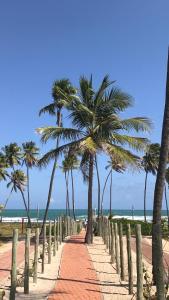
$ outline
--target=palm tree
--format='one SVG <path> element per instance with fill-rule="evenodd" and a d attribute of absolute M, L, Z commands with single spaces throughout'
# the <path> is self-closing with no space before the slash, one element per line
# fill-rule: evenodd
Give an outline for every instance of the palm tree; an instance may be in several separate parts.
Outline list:
<path fill-rule="evenodd" d="M 74 220 L 76 220 L 75 209 L 75 198 L 74 185 L 74 181 L 73 170 L 76 170 L 79 166 L 79 162 L 77 158 L 74 154 L 68 153 L 68 158 L 67 156 L 68 162 L 68 167 L 70 170 L 71 177 L 72 189 L 72 206 L 73 216 Z"/>
<path fill-rule="evenodd" d="M 114 157 L 116 156 L 109 158 L 112 159 L 108 161 L 108 165 L 106 166 L 106 170 L 110 170 L 106 178 L 103 190 L 102 197 L 101 212 L 103 215 L 103 205 L 104 195 L 107 183 L 107 182 L 110 176 L 110 194 L 109 211 L 109 216 L 112 216 L 112 176 L 113 170 L 119 173 L 123 173 L 125 171 L 126 167 L 125 162 L 121 159 L 118 158 L 120 157 Z"/>
<path fill-rule="evenodd" d="M 12 168 L 14 172 L 14 166 L 16 165 L 20 165 L 21 161 L 21 148 L 16 144 L 18 143 L 12 143 L 8 145 L 6 145 L 6 146 L 2 148 L 4 156 L 5 156 L 6 162 L 10 168 Z"/>
<path fill-rule="evenodd" d="M 58 127 L 62 127 L 62 116 L 61 112 L 64 106 L 74 98 L 76 93 L 76 89 L 73 87 L 68 79 L 62 79 L 54 82 L 53 86 L 52 91 L 53 102 L 48 105 L 44 107 L 40 110 L 39 115 L 43 113 L 47 113 L 51 115 L 56 117 L 56 123 Z M 48 211 L 51 199 L 55 172 L 57 165 L 57 156 L 55 156 L 51 175 L 49 187 L 48 195 L 45 212 L 43 220 L 43 224 L 42 226 L 41 233 L 42 235 L 44 225 L 46 221 Z M 58 148 L 59 144 L 59 136 L 56 140 L 56 149 Z"/>
<path fill-rule="evenodd" d="M 154 194 L 153 217 L 152 245 L 152 251 L 153 273 L 153 278 L 156 283 L 157 287 L 157 299 L 165 300 L 164 291 L 164 274 L 163 261 L 162 240 L 162 236 L 160 226 L 161 228 L 161 210 L 162 206 L 163 192 L 165 180 L 166 168 L 168 160 L 169 148 L 169 90 L 169 49 L 168 51 L 167 75 L 166 84 L 166 89 L 165 106 L 164 111 L 162 131 L 161 142 L 160 154 L 159 163 L 157 174 Z"/>
<path fill-rule="evenodd" d="M 69 215 L 70 217 L 70 209 L 69 194 L 69 169 L 67 157 L 66 155 L 64 159 L 62 162 L 62 166 L 61 168 L 64 173 L 65 178 L 66 192 L 66 216 Z"/>
<path fill-rule="evenodd" d="M 37 148 L 35 143 L 31 141 L 22 144 L 23 150 L 23 154 L 22 159 L 23 157 L 23 162 L 26 166 L 27 172 L 27 194 L 28 200 L 27 204 L 28 208 L 28 213 L 30 217 L 30 184 L 29 172 L 30 168 L 31 168 L 36 165 L 38 161 L 39 149 L 40 148 Z"/>
<path fill-rule="evenodd" d="M 141 162 L 143 169 L 144 167 L 145 174 L 145 178 L 144 195 L 144 221 L 147 222 L 146 215 L 146 197 L 147 185 L 148 173 L 153 173 L 151 174 L 156 175 L 157 170 L 159 161 L 160 147 L 160 146 L 158 143 L 154 143 L 149 145 L 146 147 L 146 152 L 142 159 L 142 162 Z"/>
<path fill-rule="evenodd" d="M 6 180 L 7 174 L 8 176 L 7 169 L 8 165 L 7 164 L 5 155 L 1 152 L 0 153 L 0 181 L 2 180 Z"/>
<path fill-rule="evenodd" d="M 27 183 L 27 178 L 23 171 L 21 170 L 16 170 L 12 172 L 11 172 L 10 176 L 9 174 L 10 180 L 7 185 L 8 189 L 10 187 L 12 187 L 11 190 L 17 192 L 19 190 L 22 196 L 23 201 L 25 208 L 28 219 L 28 223 L 29 227 L 31 223 L 30 221 L 30 217 L 28 211 L 28 209 L 24 193 L 24 189 Z"/>
<path fill-rule="evenodd" d="M 88 222 L 85 240 L 88 243 L 92 243 L 92 231 L 93 227 L 92 222 L 92 198 L 93 174 L 95 155 L 99 152 L 104 152 L 111 156 L 115 155 L 120 158 L 124 158 L 128 163 L 133 164 L 139 159 L 130 150 L 123 148 L 127 145 L 135 150 L 142 150 L 147 142 L 146 138 L 131 136 L 121 133 L 124 131 L 135 130 L 136 132 L 149 130 L 151 123 L 146 117 L 138 117 L 126 119 L 121 119 L 118 113 L 133 105 L 132 104 L 132 100 L 130 96 L 119 89 L 113 87 L 109 89 L 113 82 L 110 82 L 108 76 L 105 76 L 98 90 L 96 92 L 93 87 L 92 76 L 89 81 L 86 77 L 81 77 L 80 80 L 79 99 L 75 98 L 69 106 L 70 113 L 69 117 L 71 118 L 74 128 L 49 127 L 45 128 L 39 128 L 38 130 L 41 134 L 42 141 L 45 142 L 49 139 L 63 138 L 69 141 L 61 146 L 46 153 L 40 160 L 40 165 L 47 165 L 49 161 L 65 151 L 74 151 L 74 153 L 81 151 L 82 156 L 81 163 L 81 168 L 88 163 L 89 169 L 88 178 L 89 176 L 88 189 Z"/>
<path fill-rule="evenodd" d="M 5 180 L 6 180 L 6 178 L 8 175 L 7 171 L 6 168 L 7 170 L 7 165 L 5 157 L 1 151 L 0 153 L 0 181 Z M 0 205 L 0 214 L 1 214 L 5 207 L 5 205 L 1 204 Z M 1 217 L 0 221 L 2 221 L 2 214 Z"/>

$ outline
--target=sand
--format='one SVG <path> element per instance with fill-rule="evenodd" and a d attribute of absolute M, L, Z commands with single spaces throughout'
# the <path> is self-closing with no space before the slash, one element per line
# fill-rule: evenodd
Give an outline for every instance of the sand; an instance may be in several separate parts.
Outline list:
<path fill-rule="evenodd" d="M 102 238 L 95 236 L 93 245 L 88 246 L 88 250 L 90 254 L 93 265 L 97 273 L 98 279 L 100 282 L 104 300 L 109 300 L 111 299 L 115 300 L 136 299 L 135 295 L 128 295 L 128 284 L 127 280 L 128 276 L 127 263 L 127 251 L 123 251 L 125 252 L 124 258 L 125 258 L 125 281 L 122 282 L 119 275 L 116 272 L 116 265 L 110 263 L 110 256 L 106 247 L 103 243 Z M 136 287 L 136 255 L 134 251 L 132 251 L 133 267 L 133 274 L 134 284 Z M 143 262 L 148 271 L 151 273 L 151 265 L 149 264 L 143 258 Z M 124 249 L 126 249 L 126 240 L 124 237 L 123 241 L 124 245 Z M 134 286 L 134 293 L 136 292 L 136 288 Z"/>

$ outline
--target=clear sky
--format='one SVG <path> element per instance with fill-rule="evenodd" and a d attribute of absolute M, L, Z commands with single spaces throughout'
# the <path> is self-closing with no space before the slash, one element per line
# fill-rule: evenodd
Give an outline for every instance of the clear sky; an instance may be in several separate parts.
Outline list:
<path fill-rule="evenodd" d="M 1 134 L 0 147 L 11 142 L 20 143 L 31 140 L 36 141 L 41 148 L 39 138 L 35 133 L 35 129 L 41 126 L 54 124 L 54 119 L 47 116 L 38 117 L 38 112 L 40 108 L 51 102 L 51 87 L 54 80 L 67 76 L 77 87 L 79 75 L 89 76 L 92 72 L 96 87 L 105 74 L 109 73 L 111 80 L 116 80 L 116 84 L 135 98 L 135 106 L 126 112 L 125 116 L 149 116 L 154 123 L 154 128 L 150 137 L 153 142 L 159 142 L 160 140 L 165 92 L 166 67 L 167 49 L 169 42 L 169 0 L 151 0 L 147 1 L 129 0 L 87 0 L 83 1 L 75 0 L 49 1 L 31 0 L 27 1 L 19 0 L 12 1 L 6 0 L 0 2 L 0 121 Z M 113 174 L 113 208 L 130 208 L 133 203 L 136 208 L 143 208 L 144 173 L 132 174 L 128 173 L 121 175 Z M 46 200 L 51 168 L 51 164 L 48 169 L 40 171 L 34 169 L 31 173 L 31 190 L 32 206 L 36 208 L 37 202 L 43 208 Z M 57 169 L 51 208 L 65 208 L 65 192 L 64 179 L 61 171 Z M 87 206 L 87 188 L 82 182 L 81 174 L 76 172 L 76 207 L 81 208 Z M 148 208 L 152 208 L 154 179 L 150 174 L 148 188 Z M 8 207 L 15 208 L 23 207 L 19 194 L 12 197 Z M 105 169 L 106 157 L 99 157 L 99 163 L 103 184 L 106 173 Z M 0 183 L 0 202 L 3 202 L 8 193 L 5 183 Z M 94 206 L 96 206 L 97 196 L 97 187 L 95 183 L 94 188 Z M 45 152 L 50 146 L 42 146 L 41 153 Z M 108 190 L 105 199 L 105 207 L 108 207 Z M 64 125 L 68 124 L 65 118 Z"/>

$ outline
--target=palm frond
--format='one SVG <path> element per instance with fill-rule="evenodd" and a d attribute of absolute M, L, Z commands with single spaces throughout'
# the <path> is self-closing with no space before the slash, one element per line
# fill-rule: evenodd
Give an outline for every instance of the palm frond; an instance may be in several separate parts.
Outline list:
<path fill-rule="evenodd" d="M 82 136 L 83 134 L 83 132 L 77 129 L 69 128 L 58 127 L 52 126 L 48 126 L 50 127 L 42 127 L 35 130 L 40 134 L 41 134 L 41 141 L 45 143 L 50 139 L 62 138 L 64 140 L 76 140 Z"/>
<path fill-rule="evenodd" d="M 46 106 L 44 106 L 41 110 L 40 108 L 39 115 L 40 116 L 44 113 L 48 113 L 50 115 L 55 116 L 56 115 L 56 111 L 57 107 L 55 102 L 54 102 Z"/>
<path fill-rule="evenodd" d="M 133 98 L 128 94 L 124 92 L 120 89 L 116 87 L 113 87 L 108 94 L 107 94 L 105 98 L 105 102 L 108 102 L 111 110 L 113 113 L 117 113 L 118 112 L 123 111 L 129 107 L 131 107 L 133 104 Z"/>
<path fill-rule="evenodd" d="M 110 81 L 109 79 L 109 75 L 106 75 L 103 79 L 101 84 L 98 90 L 95 94 L 94 100 L 95 104 L 95 108 L 100 102 L 101 100 L 102 102 L 102 98 L 108 87 L 114 83 L 116 81 Z"/>
<path fill-rule="evenodd" d="M 63 145 L 57 148 L 53 149 L 48 152 L 38 161 L 38 165 L 41 169 L 41 167 L 46 167 L 50 161 L 57 157 L 61 154 L 65 152 L 72 151 L 74 151 L 75 154 L 77 150 L 78 151 L 79 151 L 79 147 L 80 143 L 85 139 L 83 138 L 76 141 L 74 141 Z"/>
<path fill-rule="evenodd" d="M 143 150 L 145 150 L 147 145 L 149 142 L 150 141 L 146 138 L 136 137 L 125 135 L 114 133 L 112 135 L 112 139 L 115 144 L 126 145 L 127 145 L 131 148 L 138 151 Z"/>
<path fill-rule="evenodd" d="M 122 163 L 126 164 L 131 167 L 135 169 L 136 168 L 140 168 L 140 158 L 134 154 L 130 151 L 125 149 L 120 146 L 111 144 L 109 143 L 105 143 L 103 146 L 105 152 L 113 159 L 113 155 L 114 156 L 119 159 Z"/>
<path fill-rule="evenodd" d="M 132 118 L 121 120 L 122 129 L 124 129 L 128 131 L 131 130 L 135 130 L 136 132 L 141 131 L 146 132 L 144 131 L 148 131 L 149 132 L 152 128 L 152 123 L 150 119 L 145 117 L 134 117 L 136 118 Z"/>

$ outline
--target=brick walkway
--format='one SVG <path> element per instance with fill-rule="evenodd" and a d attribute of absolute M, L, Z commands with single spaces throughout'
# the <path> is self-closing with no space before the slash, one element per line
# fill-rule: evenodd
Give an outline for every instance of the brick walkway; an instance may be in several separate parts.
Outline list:
<path fill-rule="evenodd" d="M 10 276 L 11 267 L 12 249 L 12 242 L 11 245 L 10 249 L 5 251 L 4 253 L 0 253 L 0 282 L 5 280 L 8 276 Z M 22 262 L 23 264 L 24 258 L 24 253 L 25 251 L 24 242 L 22 241 L 18 243 L 17 254 L 17 266 L 19 266 Z M 33 246 L 31 246 L 30 251 L 34 250 L 33 249 Z"/>
<path fill-rule="evenodd" d="M 93 266 L 86 246 L 84 243 L 84 236 L 85 232 L 83 231 L 80 235 L 71 237 L 71 239 L 64 245 L 61 263 L 60 274 L 55 287 L 51 294 L 48 298 L 48 300 L 77 300 L 75 299 L 82 300 L 101 300 L 102 298 L 100 288 L 100 284 L 97 278 L 96 273 L 93 269 Z"/>

